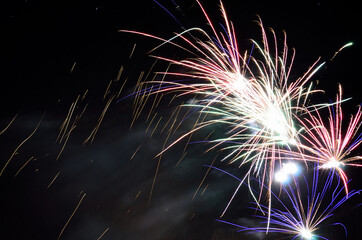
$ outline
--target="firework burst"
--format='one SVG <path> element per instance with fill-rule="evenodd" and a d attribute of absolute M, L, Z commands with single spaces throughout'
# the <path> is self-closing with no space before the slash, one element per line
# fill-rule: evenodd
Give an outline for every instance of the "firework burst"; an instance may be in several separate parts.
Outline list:
<path fill-rule="evenodd" d="M 362 143 L 362 135 L 359 131 L 362 123 L 361 120 L 362 113 L 359 105 L 356 114 L 351 116 L 348 125 L 343 125 L 343 114 L 341 104 L 342 100 L 342 89 L 339 85 L 339 94 L 337 95 L 335 104 L 328 107 L 329 114 L 327 123 L 318 109 L 314 109 L 314 111 L 308 111 L 307 117 L 305 117 L 300 121 L 304 129 L 301 133 L 301 138 L 305 140 L 306 144 L 300 147 L 307 150 L 308 156 L 303 155 L 302 157 L 308 161 L 318 162 L 321 169 L 331 169 L 336 171 L 344 182 L 346 192 L 348 195 L 348 188 L 347 186 L 348 178 L 344 170 L 344 166 L 354 166 L 361 167 L 362 163 L 357 163 L 362 160 L 362 156 L 350 154 Z"/>
<path fill-rule="evenodd" d="M 335 178 L 333 170 L 328 173 L 326 179 L 320 171 L 320 167 L 315 164 L 313 170 L 313 176 L 309 178 L 303 175 L 303 177 L 294 177 L 292 181 L 282 185 L 282 196 L 287 196 L 283 199 L 276 194 L 272 192 L 273 203 L 279 206 L 271 208 L 269 217 L 264 215 L 264 211 L 268 211 L 269 207 L 254 202 L 258 207 L 253 208 L 257 213 L 255 217 L 261 220 L 260 224 L 263 225 L 267 224 L 267 226 L 252 227 L 248 227 L 232 223 L 222 220 L 217 221 L 227 223 L 240 228 L 239 232 L 253 233 L 258 232 L 269 233 L 276 233 L 296 239 L 312 240 L 313 239 L 328 239 L 321 234 L 319 229 L 323 227 L 324 223 L 333 216 L 333 212 L 351 197 L 361 192 L 352 190 L 348 196 L 342 194 L 344 186 L 339 177 Z M 330 225 L 340 225 L 344 229 L 347 237 L 347 232 L 345 226 L 341 223 L 334 223 Z M 241 180 L 233 176 L 235 179 Z M 321 182 L 320 178 L 324 179 Z"/>
<path fill-rule="evenodd" d="M 166 44 L 171 44 L 193 55 L 191 59 L 179 60 L 158 56 L 152 56 L 186 70 L 159 72 L 165 76 L 172 76 L 182 79 L 177 81 L 161 80 L 154 80 L 141 82 L 135 95 L 147 100 L 150 95 L 174 93 L 178 97 L 193 99 L 192 103 L 181 105 L 197 110 L 200 115 L 190 130 L 165 147 L 159 154 L 159 156 L 183 139 L 190 137 L 195 132 L 218 125 L 226 126 L 225 137 L 206 140 L 212 145 L 208 150 L 217 148 L 228 151 L 226 155 L 222 160 L 231 163 L 238 162 L 240 167 L 248 164 L 247 172 L 243 180 L 250 181 L 249 177 L 253 175 L 260 178 L 262 182 L 269 181 L 269 188 L 272 181 L 275 162 L 290 158 L 290 148 L 298 143 L 297 130 L 293 120 L 293 115 L 297 114 L 304 106 L 309 94 L 317 90 L 311 91 L 310 77 L 324 64 L 317 65 L 319 61 L 315 62 L 306 72 L 303 76 L 292 81 L 289 79 L 296 51 L 289 53 L 285 34 L 280 52 L 276 35 L 272 30 L 273 48 L 269 43 L 269 38 L 259 18 L 262 36 L 262 45 L 253 40 L 254 53 L 240 54 L 233 25 L 229 20 L 222 3 L 220 2 L 224 25 L 222 33 L 217 31 L 202 5 L 198 2 L 212 31 L 211 35 L 201 28 L 191 28 L 184 31 L 167 40 L 148 34 L 131 31 L 125 31 L 139 34 L 163 41 L 158 47 L 154 48 L 151 52 Z M 224 211 L 223 215 L 240 187 L 240 184 Z"/>

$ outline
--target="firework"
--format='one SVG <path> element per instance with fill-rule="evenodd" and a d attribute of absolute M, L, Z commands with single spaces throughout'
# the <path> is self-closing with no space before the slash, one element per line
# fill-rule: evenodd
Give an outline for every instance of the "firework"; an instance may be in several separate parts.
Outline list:
<path fill-rule="evenodd" d="M 141 109 L 150 95 L 167 94 L 174 93 L 178 97 L 185 97 L 194 101 L 181 106 L 195 109 L 199 116 L 190 130 L 163 148 L 158 157 L 183 139 L 190 137 L 194 132 L 220 125 L 227 129 L 224 137 L 206 140 L 212 146 L 208 149 L 220 148 L 228 152 L 222 160 L 231 163 L 238 162 L 240 166 L 248 164 L 248 169 L 243 181 L 253 175 L 271 184 L 273 176 L 275 162 L 290 158 L 290 148 L 298 143 L 297 130 L 292 117 L 304 107 L 305 102 L 311 92 L 310 78 L 323 64 L 318 65 L 318 60 L 299 78 L 290 82 L 289 78 L 293 63 L 295 52 L 289 53 L 285 34 L 280 52 L 276 35 L 272 30 L 273 48 L 269 46 L 269 39 L 261 21 L 259 20 L 262 36 L 262 45 L 253 40 L 256 51 L 252 54 L 247 52 L 240 54 L 233 25 L 228 18 L 222 3 L 220 2 L 224 25 L 223 31 L 218 33 L 202 5 L 198 2 L 212 31 L 211 35 L 201 28 L 190 28 L 167 40 L 148 34 L 131 31 L 123 31 L 136 33 L 163 41 L 158 47 L 154 48 L 151 52 L 166 44 L 170 44 L 192 54 L 192 58 L 181 60 L 158 56 L 153 56 L 157 59 L 165 61 L 182 69 L 177 71 L 168 70 L 160 73 L 164 76 L 173 76 L 182 80 L 172 81 L 163 79 L 141 82 L 134 95 L 142 99 L 137 101 L 136 108 Z M 225 212 L 239 188 L 240 184 L 227 206 Z"/>
<path fill-rule="evenodd" d="M 361 119 L 362 113 L 359 105 L 356 114 L 351 116 L 348 125 L 343 125 L 343 114 L 341 104 L 342 100 L 342 89 L 339 85 L 339 94 L 337 95 L 335 104 L 328 107 L 329 114 L 327 123 L 318 109 L 314 109 L 314 111 L 308 111 L 308 114 L 300 121 L 304 128 L 304 129 L 301 133 L 301 138 L 305 140 L 306 144 L 300 147 L 307 150 L 309 156 L 303 155 L 303 158 L 309 161 L 319 162 L 321 169 L 331 169 L 336 171 L 344 182 L 346 192 L 348 195 L 348 189 L 347 185 L 348 179 L 344 169 L 345 166 L 362 166 L 358 161 L 362 161 L 362 156 L 350 155 L 362 142 L 362 137 L 361 133 L 358 135 L 361 124 Z"/>
<path fill-rule="evenodd" d="M 258 207 L 253 208 L 257 213 L 256 218 L 261 219 L 260 226 L 256 227 L 248 227 L 221 220 L 219 222 L 227 223 L 240 228 L 239 232 L 253 233 L 258 232 L 269 233 L 278 233 L 281 235 L 287 235 L 295 239 L 328 239 L 321 234 L 320 229 L 327 220 L 333 216 L 333 212 L 351 197 L 361 192 L 352 190 L 348 196 L 342 194 L 344 186 L 339 177 L 334 177 L 333 171 L 328 172 L 326 179 L 320 172 L 319 167 L 315 164 L 312 178 L 304 177 L 293 177 L 294 180 L 282 185 L 282 196 L 287 196 L 283 199 L 272 192 L 273 203 L 280 206 L 270 209 L 270 217 L 264 215 L 264 211 L 268 211 L 269 207 L 254 202 Z M 331 225 L 341 225 L 347 233 L 345 226 L 341 223 L 331 223 Z M 323 181 L 319 180 L 323 177 Z"/>

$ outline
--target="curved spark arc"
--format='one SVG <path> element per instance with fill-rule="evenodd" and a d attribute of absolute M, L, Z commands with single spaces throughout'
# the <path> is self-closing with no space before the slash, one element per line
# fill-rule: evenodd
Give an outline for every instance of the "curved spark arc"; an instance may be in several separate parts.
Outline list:
<path fill-rule="evenodd" d="M 349 156 L 362 142 L 362 133 L 359 133 L 362 122 L 361 121 L 362 114 L 361 110 L 361 106 L 359 106 L 355 115 L 351 115 L 348 125 L 344 126 L 343 123 L 343 114 L 341 105 L 342 99 L 342 89 L 339 85 L 339 93 L 336 98 L 335 106 L 329 106 L 328 109 L 329 114 L 327 124 L 317 108 L 313 112 L 308 110 L 308 116 L 303 118 L 303 121 L 300 121 L 304 129 L 300 134 L 300 138 L 305 140 L 307 144 L 300 147 L 308 151 L 307 156 L 305 154 L 304 159 L 307 161 L 319 162 L 321 169 L 335 169 L 337 173 L 343 181 L 345 188 L 346 194 L 348 194 L 348 187 L 347 185 L 348 179 L 347 175 L 343 169 L 344 166 L 349 166 L 362 167 L 362 163 L 355 163 L 362 160 L 362 156 Z M 346 127 L 345 131 L 342 130 Z"/>
<path fill-rule="evenodd" d="M 217 219 L 217 221 L 229 224 L 240 228 L 239 232 L 248 232 L 246 233 L 261 232 L 266 233 L 271 232 L 280 233 L 284 235 L 289 235 L 295 239 L 328 239 L 317 233 L 322 224 L 328 219 L 333 216 L 333 212 L 351 197 L 362 192 L 353 190 L 347 195 L 341 196 L 345 185 L 340 183 L 341 178 L 337 177 L 337 183 L 334 184 L 335 180 L 333 171 L 329 172 L 325 181 L 320 181 L 320 167 L 315 164 L 313 171 L 312 186 L 309 185 L 306 176 L 303 175 L 304 179 L 301 184 L 297 177 L 290 183 L 282 185 L 282 192 L 286 198 L 282 200 L 271 190 L 273 199 L 280 205 L 278 208 L 271 208 L 270 218 L 264 215 L 263 211 L 267 211 L 269 207 L 263 205 L 259 203 L 252 202 L 259 207 L 252 207 L 257 213 L 255 217 L 262 220 L 259 224 L 267 224 L 267 226 L 253 227 L 244 226 L 223 220 Z M 333 223 L 330 225 L 341 225 L 347 233 L 345 226 L 341 223 Z M 308 194 L 303 194 L 302 189 L 303 182 L 305 185 L 303 188 Z M 227 174 L 240 181 L 240 179 L 228 173 Z M 213 168 L 223 172 L 223 170 L 213 167 Z"/>

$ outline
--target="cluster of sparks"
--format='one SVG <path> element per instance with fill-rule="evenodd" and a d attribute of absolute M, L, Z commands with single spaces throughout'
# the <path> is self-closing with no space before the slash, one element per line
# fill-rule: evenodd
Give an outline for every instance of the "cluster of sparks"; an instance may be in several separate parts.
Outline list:
<path fill-rule="evenodd" d="M 248 186 L 260 218 L 265 219 L 265 227 L 241 227 L 241 231 L 262 232 L 283 232 L 302 239 L 326 238 L 315 233 L 321 223 L 331 216 L 332 212 L 351 196 L 355 195 L 359 191 L 348 191 L 348 178 L 344 168 L 348 166 L 362 166 L 359 162 L 362 157 L 350 155 L 362 143 L 362 136 L 358 135 L 361 122 L 361 111 L 359 107 L 355 115 L 351 117 L 348 124 L 342 124 L 342 89 L 341 85 L 335 102 L 315 105 L 309 103 L 309 94 L 321 91 L 312 89 L 311 77 L 324 65 L 318 60 L 311 65 L 302 76 L 296 79 L 291 79 L 291 73 L 295 52 L 288 49 L 285 35 L 280 49 L 276 34 L 271 30 L 272 44 L 268 43 L 270 39 L 259 18 L 262 36 L 262 45 L 253 40 L 253 50 L 240 55 L 233 24 L 229 21 L 221 1 L 221 11 L 224 21 L 223 32 L 218 32 L 201 4 L 198 3 L 212 31 L 211 35 L 201 28 L 189 28 L 169 39 L 164 39 L 145 33 L 122 30 L 161 40 L 162 44 L 151 51 L 167 44 L 192 54 L 191 58 L 180 60 L 158 56 L 152 56 L 178 68 L 174 72 L 170 66 L 166 72 L 161 72 L 162 79 L 155 78 L 149 81 L 140 82 L 135 95 L 143 99 L 135 101 L 144 103 L 150 96 L 161 94 L 174 94 L 178 97 L 185 97 L 193 100 L 181 106 L 188 107 L 199 114 L 191 129 L 163 148 L 158 157 L 183 139 L 190 138 L 195 132 L 221 125 L 227 129 L 223 138 L 207 139 L 211 150 L 216 148 L 224 150 L 226 154 L 221 160 L 247 170 L 221 216 L 222 218 L 242 184 Z M 297 174 L 303 165 L 305 170 L 312 169 L 314 174 L 311 188 L 307 187 L 308 196 L 303 199 Z M 272 192 L 272 181 L 280 182 L 281 193 L 286 195 L 289 203 L 285 203 Z M 328 171 L 328 177 L 321 190 L 318 186 L 319 173 L 324 171 Z M 250 182 L 257 178 L 260 186 L 258 191 L 253 190 Z M 323 201 L 328 192 L 332 192 L 331 202 L 327 204 Z M 263 193 L 267 194 L 267 204 L 263 205 L 261 201 Z M 272 202 L 280 203 L 283 209 L 272 208 Z M 334 175 L 344 183 L 334 186 Z M 329 111 L 328 119 L 321 111 Z M 182 80 L 170 81 L 171 76 Z M 327 205 L 326 209 L 321 209 L 323 205 Z M 340 192 L 345 189 L 345 196 Z M 135 105 L 140 108 L 140 104 Z"/>

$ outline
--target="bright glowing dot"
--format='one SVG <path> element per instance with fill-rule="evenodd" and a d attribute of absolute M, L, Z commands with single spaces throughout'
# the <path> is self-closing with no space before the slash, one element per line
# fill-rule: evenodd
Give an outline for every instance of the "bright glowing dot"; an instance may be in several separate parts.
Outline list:
<path fill-rule="evenodd" d="M 289 176 L 291 175 L 295 175 L 298 173 L 299 169 L 298 165 L 292 162 L 284 163 L 280 171 L 275 173 L 275 179 L 276 181 L 281 183 L 285 183 L 289 180 Z"/>
<path fill-rule="evenodd" d="M 286 174 L 290 174 L 293 175 L 297 173 L 298 171 L 298 167 L 295 163 L 291 162 L 287 163 L 283 165 L 283 170 Z"/>
<path fill-rule="evenodd" d="M 246 91 L 245 90 L 245 89 L 247 86 L 247 79 L 241 75 L 237 74 L 235 74 L 234 79 L 236 79 L 232 82 L 231 86 L 233 87 L 231 88 L 240 92 Z"/>
<path fill-rule="evenodd" d="M 275 179 L 277 182 L 284 183 L 287 181 L 288 181 L 289 177 L 288 179 L 288 174 L 284 171 L 280 170 L 282 171 L 277 172 L 275 175 Z"/>
<path fill-rule="evenodd" d="M 325 168 L 328 169 L 333 168 L 337 168 L 341 166 L 342 164 L 339 162 L 333 157 L 329 160 L 329 161 L 321 166 L 321 168 Z"/>
<path fill-rule="evenodd" d="M 288 141 L 289 139 L 287 136 L 285 120 L 285 118 L 282 112 L 277 107 L 273 106 L 271 106 L 268 110 L 266 114 L 265 125 L 269 129 L 277 134 L 280 139 Z"/>
<path fill-rule="evenodd" d="M 271 131 L 273 137 L 278 143 L 287 145 L 295 145 L 298 143 L 297 142 L 294 138 L 295 130 L 288 122 L 282 110 L 283 109 L 280 109 L 278 105 L 274 104 L 273 104 L 266 109 L 265 113 L 262 113 L 261 121 L 264 126 L 269 130 Z"/>
<path fill-rule="evenodd" d="M 308 229 L 302 229 L 300 232 L 301 237 L 304 239 L 311 240 L 313 236 L 310 230 Z"/>
<path fill-rule="evenodd" d="M 297 142 L 294 138 L 290 138 L 288 142 L 288 143 L 292 145 L 296 145 L 297 143 Z"/>
<path fill-rule="evenodd" d="M 297 141 L 295 139 L 291 138 L 290 138 L 286 135 L 283 136 L 281 135 L 277 136 L 276 135 L 276 139 L 280 140 L 279 141 L 279 144 L 286 145 L 296 145 L 297 143 Z M 287 134 L 286 132 L 285 134 Z"/>

